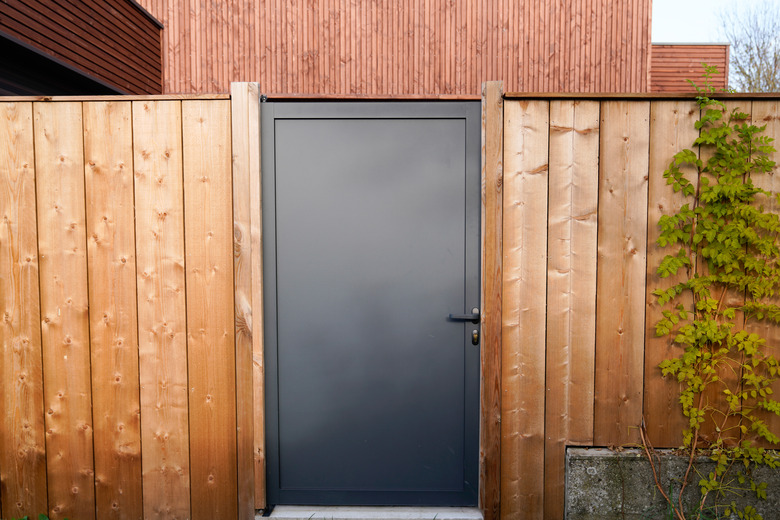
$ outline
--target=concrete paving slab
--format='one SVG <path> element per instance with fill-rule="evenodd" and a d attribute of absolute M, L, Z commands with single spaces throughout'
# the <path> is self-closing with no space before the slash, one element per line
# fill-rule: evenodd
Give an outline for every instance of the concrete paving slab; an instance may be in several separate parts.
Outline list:
<path fill-rule="evenodd" d="M 270 516 L 271 519 L 282 520 L 307 520 L 311 519 L 336 520 L 484 520 L 481 511 L 476 508 L 452 507 L 364 507 L 342 506 L 280 506 L 275 507 Z M 262 520 L 259 514 L 255 520 Z"/>

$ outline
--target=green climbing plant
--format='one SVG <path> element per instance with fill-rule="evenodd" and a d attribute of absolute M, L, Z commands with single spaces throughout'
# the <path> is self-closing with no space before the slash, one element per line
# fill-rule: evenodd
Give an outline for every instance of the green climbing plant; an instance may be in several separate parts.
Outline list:
<path fill-rule="evenodd" d="M 667 501 L 671 515 L 679 520 L 736 516 L 745 519 L 763 518 L 753 506 L 737 507 L 733 493 L 750 493 L 765 500 L 767 484 L 753 478 L 756 466 L 780 467 L 778 453 L 757 446 L 760 439 L 777 446 L 780 440 L 763 419 L 769 414 L 780 415 L 780 404 L 773 395 L 772 384 L 780 376 L 774 346 L 756 332 L 755 322 L 780 323 L 780 216 L 772 209 L 780 206 L 780 195 L 758 187 L 754 180 L 773 171 L 774 163 L 770 158 L 772 138 L 763 135 L 765 128 L 751 124 L 748 116 L 711 97 L 714 92 L 709 80 L 718 70 L 708 66 L 704 87 L 697 87 L 701 118 L 695 123 L 700 135 L 689 148 L 676 153 L 664 175 L 671 189 L 682 194 L 687 201 L 673 213 L 660 217 L 658 245 L 669 251 L 657 267 L 660 278 L 676 277 L 668 286 L 653 291 L 664 312 L 656 325 L 657 336 L 669 336 L 678 348 L 678 355 L 660 363 L 662 377 L 675 378 L 680 386 L 679 402 L 688 423 L 683 433 L 683 448 L 689 462 L 676 497 L 663 488 L 656 476 L 656 486 Z M 687 483 L 698 483 L 700 498 L 692 513 L 682 501 Z M 654 457 L 643 426 L 642 433 L 643 447 L 656 475 Z M 714 461 L 714 469 L 705 473 L 696 466 L 702 456 Z"/>

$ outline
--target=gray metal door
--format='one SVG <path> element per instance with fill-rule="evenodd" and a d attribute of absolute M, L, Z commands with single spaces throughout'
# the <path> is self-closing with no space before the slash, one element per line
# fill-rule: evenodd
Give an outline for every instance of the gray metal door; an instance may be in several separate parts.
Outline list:
<path fill-rule="evenodd" d="M 480 111 L 479 102 L 288 103 L 266 102 L 262 108 L 263 216 L 268 498 L 270 504 L 477 505 L 478 473 L 479 348 L 471 338 L 478 325 L 448 318 L 449 314 L 466 314 L 479 305 Z"/>

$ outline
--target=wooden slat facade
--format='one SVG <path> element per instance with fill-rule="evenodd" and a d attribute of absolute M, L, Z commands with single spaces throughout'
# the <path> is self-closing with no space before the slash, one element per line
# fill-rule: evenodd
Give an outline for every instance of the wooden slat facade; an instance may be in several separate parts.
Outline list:
<path fill-rule="evenodd" d="M 0 123 L 0 263 L 2 276 L 0 349 L 0 518 L 47 513 L 53 518 L 248 518 L 265 505 L 261 295 L 258 85 L 234 85 L 232 98 L 32 101 L 3 99 Z M 674 348 L 651 332 L 660 311 L 649 294 L 659 283 L 652 267 L 663 252 L 655 246 L 657 216 L 681 203 L 661 177 L 675 150 L 692 143 L 698 110 L 692 99 L 502 99 L 498 83 L 486 85 L 483 118 L 483 314 L 480 502 L 487 519 L 562 517 L 566 446 L 619 445 L 632 442 L 644 416 L 650 440 L 659 448 L 679 445 L 676 382 L 660 380 L 657 363 Z M 780 98 L 730 99 L 775 133 L 780 125 Z M 762 327 L 768 338 L 780 337 L 777 327 Z"/>
<path fill-rule="evenodd" d="M 546 92 L 648 92 L 651 0 L 577 0 L 569 2 L 486 0 L 407 0 L 291 2 L 287 0 L 139 0 L 142 5 L 163 24 L 164 93 L 228 92 L 230 81 L 257 81 L 268 95 L 435 96 L 479 97 L 485 79 L 503 80 L 505 91 Z"/>
<path fill-rule="evenodd" d="M 161 46 L 162 26 L 137 4 L 130 0 L 87 0 L 76 2 L 66 2 L 55 0 L 6 0 L 0 8 L 0 36 L 9 36 L 90 76 L 123 92 L 131 94 L 162 94 L 162 65 Z"/>
<path fill-rule="evenodd" d="M 695 88 L 686 80 L 692 80 L 701 87 L 704 83 L 702 63 L 717 67 L 720 74 L 712 78 L 711 83 L 716 89 L 724 89 L 728 86 L 729 44 L 653 44 L 651 48 L 649 76 L 651 92 L 695 92 Z"/>

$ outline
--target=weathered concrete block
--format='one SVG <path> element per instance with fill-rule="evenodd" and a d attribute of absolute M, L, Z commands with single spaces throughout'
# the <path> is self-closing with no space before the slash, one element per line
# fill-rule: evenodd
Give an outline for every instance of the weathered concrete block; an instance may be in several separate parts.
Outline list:
<path fill-rule="evenodd" d="M 655 486 L 650 465 L 640 450 L 630 450 L 616 451 L 598 448 L 567 448 L 566 465 L 566 520 L 637 520 L 670 518 L 666 502 Z M 759 482 L 768 482 L 767 500 L 759 500 L 749 488 L 749 484 L 741 485 L 734 481 L 734 493 L 719 502 L 729 503 L 733 500 L 741 507 L 752 504 L 766 520 L 780 520 L 780 471 L 762 467 L 754 472 L 754 479 Z M 667 450 L 658 450 L 661 461 L 657 466 L 659 480 L 669 496 L 678 497 L 681 480 L 685 472 L 687 460 Z M 692 509 L 698 504 L 700 495 L 698 484 L 701 474 L 705 475 L 715 467 L 710 460 L 699 460 L 696 465 L 699 473 L 692 472 L 683 501 L 686 509 Z M 708 507 L 713 503 L 708 497 Z M 736 487 L 747 488 L 740 491 Z"/>

